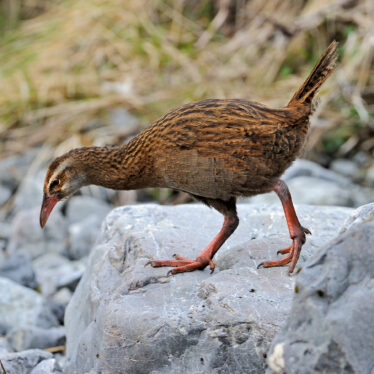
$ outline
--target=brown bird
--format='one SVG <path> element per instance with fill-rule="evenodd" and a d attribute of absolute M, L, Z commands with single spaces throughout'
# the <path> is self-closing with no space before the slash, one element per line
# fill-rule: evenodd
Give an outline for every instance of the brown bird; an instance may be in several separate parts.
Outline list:
<path fill-rule="evenodd" d="M 273 109 L 258 103 L 240 99 L 210 99 L 188 104 L 169 112 L 125 145 L 117 147 L 86 147 L 74 149 L 57 158 L 50 164 L 44 183 L 44 195 L 40 216 L 40 223 L 43 228 L 50 213 L 57 202 L 70 196 L 82 186 L 93 184 L 120 190 L 138 189 L 148 187 L 166 187 L 186 192 L 224 215 L 223 227 L 210 244 L 193 260 L 178 255 L 172 260 L 158 260 L 149 262 L 154 267 L 166 266 L 175 267 L 169 273 L 175 274 L 204 268 L 208 265 L 214 270 L 213 256 L 237 227 L 239 222 L 236 210 L 236 200 L 238 196 L 251 196 L 275 190 L 282 203 L 292 241 L 292 246 L 277 252 L 288 255 L 279 260 L 262 262 L 259 266 L 267 267 L 280 266 L 289 263 L 289 272 L 293 271 L 298 260 L 302 246 L 310 232 L 299 223 L 287 185 L 279 178 L 296 158 L 302 148 L 309 126 L 309 119 L 313 109 L 312 101 L 317 91 L 335 68 L 337 43 L 333 41 L 323 54 L 306 80 L 294 95 L 286 107 L 279 109 Z"/>

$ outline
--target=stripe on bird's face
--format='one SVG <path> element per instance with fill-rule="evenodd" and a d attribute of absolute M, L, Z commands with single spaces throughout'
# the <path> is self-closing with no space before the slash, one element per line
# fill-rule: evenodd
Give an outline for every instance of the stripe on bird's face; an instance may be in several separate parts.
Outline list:
<path fill-rule="evenodd" d="M 44 187 L 44 192 L 47 193 L 49 192 L 58 185 L 60 188 L 64 185 L 66 177 L 66 171 L 71 165 L 70 159 L 66 159 L 62 161 L 62 162 L 58 164 L 56 168 L 52 169 L 50 168 L 54 165 L 52 163 L 48 172 Z M 56 184 L 56 180 L 60 181 Z"/>

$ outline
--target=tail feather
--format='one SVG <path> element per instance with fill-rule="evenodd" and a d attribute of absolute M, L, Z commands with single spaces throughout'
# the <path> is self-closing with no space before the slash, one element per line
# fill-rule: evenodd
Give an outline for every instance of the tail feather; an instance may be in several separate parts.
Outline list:
<path fill-rule="evenodd" d="M 295 104 L 311 104 L 314 96 L 320 87 L 330 75 L 333 71 L 336 65 L 337 56 L 336 52 L 338 44 L 336 41 L 333 41 L 327 48 L 319 60 L 306 80 L 298 90 L 292 98 L 288 104 L 289 107 Z"/>

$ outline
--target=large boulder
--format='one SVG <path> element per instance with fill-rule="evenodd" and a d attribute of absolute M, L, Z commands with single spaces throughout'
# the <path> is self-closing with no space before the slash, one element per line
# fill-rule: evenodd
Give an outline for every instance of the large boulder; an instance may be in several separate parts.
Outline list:
<path fill-rule="evenodd" d="M 287 324 L 273 342 L 269 354 L 269 373 L 324 373 L 365 374 L 374 372 L 374 254 L 373 248 L 374 234 L 374 203 L 356 211 L 343 227 L 342 234 L 316 254 L 306 265 L 295 283 L 296 292 Z"/>
<path fill-rule="evenodd" d="M 241 222 L 237 230 L 224 245 L 215 258 L 216 270 L 212 275 L 208 269 L 166 277 L 168 268 L 143 267 L 151 259 L 169 259 L 175 252 L 194 259 L 218 231 L 223 221 L 220 214 L 201 205 L 162 207 L 154 205 L 141 205 L 115 209 L 104 221 L 101 237 L 91 253 L 88 267 L 68 307 L 65 318 L 67 337 L 67 361 L 66 372 L 73 374 L 96 373 L 108 374 L 125 373 L 209 373 L 232 372 L 258 373 L 264 371 L 266 353 L 273 338 L 285 323 L 292 301 L 295 275 L 289 276 L 287 268 L 257 269 L 256 265 L 265 260 L 276 257 L 276 250 L 289 246 L 290 240 L 283 212 L 280 203 L 276 206 L 239 205 L 238 210 Z M 301 255 L 299 266 L 336 235 L 337 229 L 352 212 L 348 208 L 297 206 L 300 222 L 314 233 L 309 237 Z"/>

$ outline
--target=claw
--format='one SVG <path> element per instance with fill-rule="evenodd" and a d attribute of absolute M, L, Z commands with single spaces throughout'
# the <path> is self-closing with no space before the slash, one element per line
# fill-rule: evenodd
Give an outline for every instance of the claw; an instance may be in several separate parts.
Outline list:
<path fill-rule="evenodd" d="M 145 267 L 149 265 L 152 265 L 153 260 L 152 262 L 152 260 L 149 261 L 144 264 L 144 268 Z"/>
<path fill-rule="evenodd" d="M 209 260 L 210 272 L 211 275 L 214 271 L 215 269 L 215 263 L 211 260 Z"/>
<path fill-rule="evenodd" d="M 166 275 L 166 277 L 171 277 L 169 276 L 174 275 L 173 270 L 169 270 Z"/>
<path fill-rule="evenodd" d="M 257 269 L 261 269 L 259 268 L 264 267 L 264 263 L 266 262 L 261 262 L 261 263 L 257 265 Z"/>

